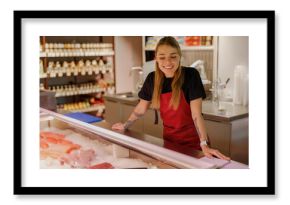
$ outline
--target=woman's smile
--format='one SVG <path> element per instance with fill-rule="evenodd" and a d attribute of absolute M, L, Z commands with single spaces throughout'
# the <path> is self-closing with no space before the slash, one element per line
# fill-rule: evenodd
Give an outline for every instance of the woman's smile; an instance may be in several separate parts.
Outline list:
<path fill-rule="evenodd" d="M 175 67 L 169 66 L 171 67 L 166 66 L 165 68 L 165 66 L 162 68 L 167 69 L 173 69 Z"/>

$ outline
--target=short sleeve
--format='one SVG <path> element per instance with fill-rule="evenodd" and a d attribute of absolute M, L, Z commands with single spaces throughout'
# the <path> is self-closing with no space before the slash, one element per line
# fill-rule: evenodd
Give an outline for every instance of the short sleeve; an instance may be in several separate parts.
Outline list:
<path fill-rule="evenodd" d="M 192 68 L 188 70 L 189 72 L 189 99 L 190 101 L 193 100 L 200 98 L 204 99 L 205 97 L 206 99 L 206 95 L 199 72 L 194 68 Z"/>
<path fill-rule="evenodd" d="M 145 80 L 141 89 L 138 94 L 139 98 L 140 98 L 147 101 L 151 101 L 152 99 L 153 92 L 154 86 L 154 72 L 150 72 L 152 73 L 149 73 Z"/>

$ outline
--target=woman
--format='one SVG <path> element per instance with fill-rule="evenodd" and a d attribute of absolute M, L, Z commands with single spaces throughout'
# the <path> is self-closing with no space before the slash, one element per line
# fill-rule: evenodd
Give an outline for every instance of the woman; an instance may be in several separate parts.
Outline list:
<path fill-rule="evenodd" d="M 222 154 L 217 150 L 210 148 L 207 142 L 207 135 L 204 121 L 201 113 L 202 107 L 202 99 L 205 98 L 205 92 L 198 72 L 196 69 L 192 68 L 181 67 L 181 49 L 174 37 L 163 37 L 158 43 L 155 50 L 155 58 L 156 62 L 155 67 L 155 72 L 149 73 L 139 94 L 140 101 L 137 105 L 127 121 L 124 123 L 117 123 L 112 126 L 112 129 L 119 130 L 124 130 L 129 128 L 132 123 L 144 115 L 150 104 L 151 104 L 152 108 L 160 110 L 160 114 L 163 121 L 163 137 L 165 143 L 175 144 L 188 147 L 195 149 L 202 150 L 205 156 L 212 158 L 214 156 L 222 159 L 229 160 L 229 158 Z"/>

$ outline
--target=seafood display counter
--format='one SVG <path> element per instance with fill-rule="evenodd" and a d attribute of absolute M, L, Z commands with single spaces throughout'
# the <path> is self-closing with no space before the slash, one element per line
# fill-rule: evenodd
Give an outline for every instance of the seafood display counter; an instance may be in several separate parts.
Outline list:
<path fill-rule="evenodd" d="M 153 136 L 147 136 L 147 140 L 136 137 L 132 137 L 125 133 L 116 132 L 106 128 L 104 122 L 97 124 L 89 124 L 60 114 L 41 108 L 40 109 L 40 168 L 47 169 L 55 168 L 56 169 L 74 168 L 83 169 L 161 169 L 182 168 L 196 168 L 209 169 L 220 168 L 220 162 L 207 160 L 200 156 L 201 152 L 195 152 L 195 155 L 184 154 L 177 151 L 162 146 L 162 142 L 159 138 L 155 140 Z M 229 162 L 222 162 L 223 165 Z"/>

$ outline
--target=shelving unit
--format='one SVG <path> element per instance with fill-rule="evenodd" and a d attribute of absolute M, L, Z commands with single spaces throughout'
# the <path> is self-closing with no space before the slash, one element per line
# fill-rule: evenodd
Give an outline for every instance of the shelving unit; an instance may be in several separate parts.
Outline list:
<path fill-rule="evenodd" d="M 114 37 L 90 36 L 40 36 L 40 88 L 52 91 L 56 93 L 57 111 L 61 113 L 74 112 L 89 112 L 99 117 L 103 117 L 105 107 L 104 104 L 103 95 L 107 93 L 111 94 L 115 93 L 114 43 Z"/>

